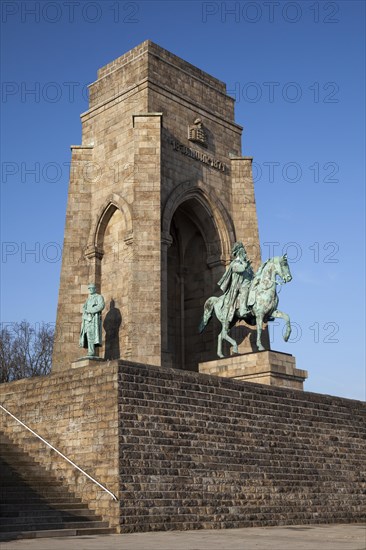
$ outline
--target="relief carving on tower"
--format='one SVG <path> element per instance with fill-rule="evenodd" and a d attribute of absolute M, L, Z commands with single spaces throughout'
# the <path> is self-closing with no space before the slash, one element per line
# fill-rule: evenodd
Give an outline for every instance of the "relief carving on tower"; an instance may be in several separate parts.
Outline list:
<path fill-rule="evenodd" d="M 199 118 L 199 117 L 195 119 L 193 124 L 188 126 L 188 137 L 189 141 L 200 144 L 202 146 L 207 147 L 208 143 L 207 142 L 207 134 L 204 129 L 201 118 Z"/>

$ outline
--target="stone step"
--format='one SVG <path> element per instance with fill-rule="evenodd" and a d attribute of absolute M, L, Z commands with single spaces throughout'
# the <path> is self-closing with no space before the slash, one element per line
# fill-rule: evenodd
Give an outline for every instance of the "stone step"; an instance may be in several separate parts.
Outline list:
<path fill-rule="evenodd" d="M 9 496 L 4 494 L 4 497 L 0 498 L 0 509 L 4 509 L 4 507 L 14 507 L 25 510 L 30 509 L 42 508 L 49 509 L 63 505 L 71 505 L 75 508 L 78 508 L 82 503 L 78 502 L 74 502 L 72 499 L 66 500 L 66 497 L 55 500 L 51 498 L 31 498 L 26 495 L 22 498 L 20 498 L 16 495 Z M 86 503 L 82 507 L 87 507 Z"/>
<path fill-rule="evenodd" d="M 8 533 L 16 531 L 52 530 L 61 530 L 65 528 L 80 529 L 110 528 L 108 522 L 100 521 L 65 521 L 55 522 L 50 521 L 38 522 L 34 521 L 32 524 L 32 522 L 19 524 L 5 524 L 0 526 L 0 533 Z"/>
<path fill-rule="evenodd" d="M 6 510 L 6 514 L 2 513 L 0 519 L 0 525 L 3 523 L 9 524 L 26 523 L 37 521 L 40 519 L 47 521 L 53 521 L 55 517 L 59 521 L 71 522 L 74 521 L 103 521 L 101 516 L 95 516 L 91 510 L 87 509 L 83 510 L 76 510 L 72 513 L 71 511 L 51 510 L 14 511 Z"/>
<path fill-rule="evenodd" d="M 35 498 L 39 495 L 42 495 L 43 498 L 55 497 L 59 497 L 64 495 L 68 492 L 64 487 L 60 486 L 50 486 L 46 485 L 35 487 L 24 484 L 23 486 L 15 487 L 2 488 L 0 491 L 0 501 L 7 496 L 19 496 L 20 498 L 25 495 L 31 495 L 33 494 Z"/>
<path fill-rule="evenodd" d="M 3 479 L 3 484 L 0 484 L 0 490 L 9 490 L 13 488 L 17 489 L 22 486 L 32 489 L 36 487 L 49 487 L 56 490 L 60 489 L 64 489 L 64 487 L 61 483 L 56 480 L 52 480 L 52 477 L 48 483 L 47 479 L 43 479 L 39 481 L 31 482 L 32 478 L 28 479 L 25 475 L 22 479 L 18 475 L 16 482 L 15 481 L 8 480 L 6 485 L 6 481 L 7 480 Z"/>
<path fill-rule="evenodd" d="M 1 444 L 1 442 L 0 441 L 1 451 L 1 455 L 6 461 L 10 460 L 10 465 L 13 464 L 13 460 L 16 460 L 18 464 L 30 463 L 29 458 L 26 454 L 25 456 L 18 455 L 17 451 L 13 451 L 11 452 L 7 449 L 5 445 Z M 38 464 L 37 460 L 35 463 Z"/>
<path fill-rule="evenodd" d="M 30 473 L 28 474 L 33 477 L 47 478 L 47 475 L 49 475 L 49 472 L 40 472 L 40 464 L 33 463 L 29 465 L 29 462 L 24 461 L 24 463 L 17 463 L 17 458 L 10 458 L 2 456 L 2 458 L 0 462 L 2 471 L 6 476 L 11 478 L 16 477 L 24 477 L 24 472 Z M 15 466 L 10 466 L 11 463 Z"/>
<path fill-rule="evenodd" d="M 0 469 L 1 473 L 0 490 L 0 540 L 13 540 L 17 538 L 29 538 L 49 536 L 72 536 L 88 534 L 116 533 L 115 529 L 109 528 L 109 523 L 105 521 L 78 498 L 68 491 L 68 488 L 56 479 L 53 472 L 45 469 L 17 446 L 12 444 L 4 437 L 0 438 Z M 5 450 L 1 443 L 7 441 Z"/>
<path fill-rule="evenodd" d="M 46 492 L 50 495 L 59 496 L 59 495 L 68 494 L 66 487 L 62 487 L 61 485 L 50 485 L 47 483 L 36 484 L 28 483 L 28 480 L 19 481 L 18 485 L 4 485 L 0 486 L 0 498 L 4 495 L 11 495 L 15 494 L 20 495 L 28 491 L 29 495 L 33 494 L 36 496 L 41 493 L 41 494 L 45 494 Z"/>
<path fill-rule="evenodd" d="M 69 527 L 62 529 L 49 529 L 29 531 L 13 531 L 0 533 L 0 541 L 19 539 L 47 538 L 60 537 L 64 537 L 93 535 L 112 534 L 116 534 L 116 529 L 112 528 L 70 528 Z"/>
<path fill-rule="evenodd" d="M 7 495 L 7 496 L 2 499 L 0 499 L 0 503 L 10 505 L 19 505 L 27 507 L 29 505 L 31 508 L 38 505 L 45 506 L 61 506 L 65 505 L 67 506 L 71 505 L 75 506 L 81 505 L 85 506 L 85 504 L 81 503 L 80 499 L 75 499 L 70 495 L 65 495 L 61 497 L 47 498 L 40 496 L 42 495 L 29 497 L 28 495 L 25 500 L 19 501 L 18 495 L 12 495 L 11 497 Z"/>
<path fill-rule="evenodd" d="M 1 451 L 1 457 L 2 461 L 7 464 L 9 470 L 12 470 L 19 474 L 23 473 L 22 472 L 22 468 L 26 467 L 27 470 L 34 471 L 39 473 L 39 469 L 40 463 L 34 460 L 29 457 L 25 457 L 17 456 L 16 454 L 12 455 L 8 455 Z"/>
<path fill-rule="evenodd" d="M 18 503 L 11 504 L 7 503 L 3 510 L 1 512 L 1 517 L 23 517 L 29 514 L 36 515 L 56 513 L 63 513 L 71 514 L 75 516 L 78 515 L 84 517 L 90 517 L 94 519 L 101 519 L 100 516 L 94 516 L 95 512 L 91 510 L 84 504 L 72 504 L 74 503 L 56 505 L 52 504 L 52 509 L 50 505 Z"/>
<path fill-rule="evenodd" d="M 94 511 L 89 509 L 85 503 L 75 502 L 72 499 L 66 502 L 64 501 L 67 499 L 62 499 L 56 502 L 49 500 L 49 501 L 42 499 L 32 499 L 20 500 L 16 498 L 11 499 L 6 497 L 2 500 L 0 500 L 0 507 L 1 515 L 9 516 L 9 512 L 14 512 L 16 516 L 21 513 L 23 514 L 32 513 L 33 511 L 37 511 L 46 513 L 52 511 L 59 513 L 63 511 L 69 514 L 71 509 L 77 513 L 81 514 L 85 511 L 86 515 L 93 515 Z"/>

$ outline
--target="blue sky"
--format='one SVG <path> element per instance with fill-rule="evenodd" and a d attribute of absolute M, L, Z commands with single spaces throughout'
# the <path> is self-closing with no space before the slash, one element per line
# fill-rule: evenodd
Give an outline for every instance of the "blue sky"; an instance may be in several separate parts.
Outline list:
<path fill-rule="evenodd" d="M 364 235 L 365 231 L 365 57 L 365 3 L 356 1 L 338 2 L 201 2 L 197 1 L 79 2 L 2 1 L 2 27 L 1 60 L 2 65 L 1 186 L 2 205 L 1 218 L 1 319 L 4 324 L 27 319 L 32 323 L 55 322 L 68 182 L 69 145 L 80 143 L 81 129 L 79 115 L 87 109 L 86 85 L 96 80 L 96 70 L 148 38 L 227 83 L 228 90 L 236 99 L 236 121 L 244 127 L 242 154 L 254 157 L 256 200 L 263 259 L 287 251 L 294 280 L 280 291 L 280 308 L 290 314 L 294 327 L 290 343 L 283 343 L 281 320 L 271 328 L 272 348 L 295 355 L 298 367 L 309 371 L 306 390 L 360 399 L 365 397 Z"/>

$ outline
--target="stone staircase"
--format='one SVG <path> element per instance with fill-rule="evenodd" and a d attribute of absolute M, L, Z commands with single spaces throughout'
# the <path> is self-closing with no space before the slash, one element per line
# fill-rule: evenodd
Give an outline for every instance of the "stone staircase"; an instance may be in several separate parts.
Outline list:
<path fill-rule="evenodd" d="M 0 432 L 0 541 L 22 538 L 53 537 L 115 533 L 116 531 L 105 521 L 79 499 L 69 492 L 67 488 L 54 478 L 51 472 L 46 470 Z"/>

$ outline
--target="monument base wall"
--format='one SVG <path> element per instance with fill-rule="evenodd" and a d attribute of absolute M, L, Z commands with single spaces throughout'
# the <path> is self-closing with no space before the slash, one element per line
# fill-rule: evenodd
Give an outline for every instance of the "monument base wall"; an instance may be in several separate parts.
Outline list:
<path fill-rule="evenodd" d="M 189 372 L 118 361 L 71 369 L 66 373 L 0 385 L 0 403 L 120 498 L 118 503 L 1 411 L 1 429 L 45 468 L 52 468 L 77 496 L 123 532 L 176 529 L 225 528 L 253 526 L 358 522 L 364 521 L 366 408 L 363 402 Z"/>
<path fill-rule="evenodd" d="M 119 403 L 121 430 L 120 472 L 121 488 L 121 531 L 172 530 L 301 524 L 358 522 L 365 519 L 364 496 L 366 485 L 365 461 L 366 407 L 362 402 L 233 380 L 202 374 L 140 366 L 121 366 L 119 373 Z"/>
<path fill-rule="evenodd" d="M 119 493 L 118 473 L 119 469 L 118 448 L 119 444 L 117 395 L 118 379 L 118 366 L 116 362 L 104 362 L 102 366 L 96 364 L 91 368 L 81 368 L 43 377 L 22 380 L 0 385 L 0 404 L 63 454 L 118 497 Z M 119 527 L 119 503 L 75 468 L 6 413 L 0 409 L 0 430 L 44 468 L 52 471 L 69 489 L 73 493 L 110 523 L 111 527 Z"/>

